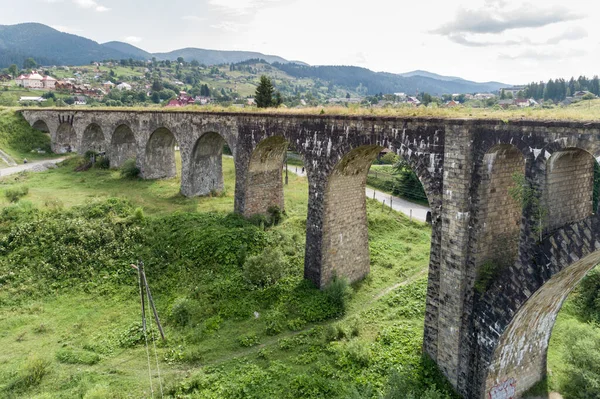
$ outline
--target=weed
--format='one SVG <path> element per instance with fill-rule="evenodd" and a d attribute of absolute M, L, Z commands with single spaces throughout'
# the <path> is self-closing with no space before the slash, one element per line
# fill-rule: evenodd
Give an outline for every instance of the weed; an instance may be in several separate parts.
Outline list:
<path fill-rule="evenodd" d="M 141 170 L 137 167 L 136 160 L 134 159 L 127 159 L 122 165 L 119 170 L 120 174 L 123 178 L 132 179 L 139 177 Z"/>
<path fill-rule="evenodd" d="M 94 365 L 100 361 L 100 357 L 98 354 L 91 352 L 67 347 L 57 351 L 55 356 L 57 361 L 61 363 L 68 364 L 73 364 Z"/>
<path fill-rule="evenodd" d="M 25 186 L 21 186 L 21 187 L 10 188 L 5 190 L 5 197 L 10 201 L 8 202 L 14 203 L 18 202 L 22 197 L 26 196 L 29 192 L 29 188 Z"/>

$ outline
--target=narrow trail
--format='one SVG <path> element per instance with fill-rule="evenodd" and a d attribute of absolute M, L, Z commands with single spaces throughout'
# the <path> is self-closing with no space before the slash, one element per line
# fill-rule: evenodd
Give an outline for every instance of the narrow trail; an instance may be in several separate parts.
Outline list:
<path fill-rule="evenodd" d="M 212 366 L 219 365 L 235 359 L 240 358 L 256 353 L 262 349 L 270 347 L 278 343 L 279 339 L 293 337 L 306 332 L 316 326 L 325 325 L 333 320 L 329 320 L 324 322 L 312 323 L 308 325 L 302 330 L 287 332 L 269 338 L 262 343 L 254 347 L 250 348 L 219 358 L 201 364 L 201 367 Z M 422 276 L 427 274 L 427 268 L 419 271 L 411 276 L 400 282 L 396 283 L 381 290 L 374 295 L 371 300 L 358 307 L 347 312 L 343 317 L 346 318 L 353 316 L 367 309 L 384 297 L 398 288 L 405 286 L 415 281 Z"/>

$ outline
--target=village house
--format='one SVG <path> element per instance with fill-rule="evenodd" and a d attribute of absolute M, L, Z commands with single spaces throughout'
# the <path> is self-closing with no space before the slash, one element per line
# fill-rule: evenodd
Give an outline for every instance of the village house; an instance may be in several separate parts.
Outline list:
<path fill-rule="evenodd" d="M 115 86 L 115 84 L 109 80 L 103 83 L 102 84 L 103 88 L 108 92 L 114 88 Z"/>
<path fill-rule="evenodd" d="M 38 97 L 26 96 L 22 96 L 24 97 L 20 97 L 19 102 L 36 102 L 40 103 L 45 101 L 47 100 L 42 97 Z"/>
<path fill-rule="evenodd" d="M 132 86 L 127 83 L 123 82 L 116 86 L 117 89 L 123 91 L 128 91 L 132 90 Z"/>
<path fill-rule="evenodd" d="M 460 103 L 458 101 L 452 100 L 451 101 L 447 101 L 444 106 L 450 108 L 460 106 Z"/>
<path fill-rule="evenodd" d="M 185 92 L 181 91 L 178 97 L 175 99 L 170 100 L 168 104 L 164 107 L 183 107 L 189 105 L 193 105 L 195 102 L 194 98 L 190 96 Z"/>
<path fill-rule="evenodd" d="M 18 76 L 15 80 L 16 84 L 25 88 L 44 89 L 48 90 L 50 89 L 54 89 L 56 84 L 57 80 L 52 77 L 48 75 L 42 76 L 36 71 L 32 71 L 32 74 L 25 74 Z"/>

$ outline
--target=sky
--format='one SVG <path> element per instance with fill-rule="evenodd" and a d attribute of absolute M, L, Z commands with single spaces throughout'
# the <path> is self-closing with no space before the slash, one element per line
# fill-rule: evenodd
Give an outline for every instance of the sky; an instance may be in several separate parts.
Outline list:
<path fill-rule="evenodd" d="M 515 85 L 553 78 L 600 74 L 600 3 L 588 0 L 509 1 L 505 0 L 242 0 L 29 0 L 27 5 L 9 0 L 0 0 L 0 24 L 39 22 L 65 32 L 83 36 L 101 43 L 114 40 L 127 42 L 150 52 L 165 52 L 185 47 L 194 47 L 210 49 L 256 51 L 316 65 L 355 65 L 378 71 L 400 73 L 420 69 L 449 76 L 455 76 L 476 81 L 498 81 Z"/>

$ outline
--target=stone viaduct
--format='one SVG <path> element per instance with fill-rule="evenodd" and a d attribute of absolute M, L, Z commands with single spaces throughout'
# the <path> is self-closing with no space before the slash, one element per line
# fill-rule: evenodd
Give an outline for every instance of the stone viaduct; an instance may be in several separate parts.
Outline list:
<path fill-rule="evenodd" d="M 600 221 L 592 199 L 595 160 L 600 156 L 600 123 L 447 119 L 310 115 L 275 115 L 252 113 L 222 113 L 70 110 L 24 110 L 23 115 L 32 126 L 50 134 L 54 152 L 97 150 L 107 151 L 113 167 L 134 156 L 144 178 L 153 179 L 175 176 L 174 146 L 179 146 L 182 161 L 181 192 L 187 196 L 205 195 L 223 188 L 221 157 L 224 143 L 231 147 L 236 170 L 235 211 L 247 216 L 265 212 L 271 206 L 283 207 L 282 165 L 287 147 L 303 156 L 310 185 L 306 229 L 305 277 L 323 288 L 335 274 L 356 282 L 369 272 L 369 254 L 364 185 L 369 166 L 382 148 L 388 148 L 405 158 L 421 180 L 432 209 L 432 235 L 423 348 L 463 397 L 477 399 L 516 398 L 545 376 L 547 347 L 556 316 L 565 298 L 591 268 L 600 262 Z M 523 201 L 510 192 L 513 187 L 522 187 Z M 525 185 L 516 185 L 514 176 L 520 176 Z M 492 278 L 484 281 L 482 269 Z"/>

